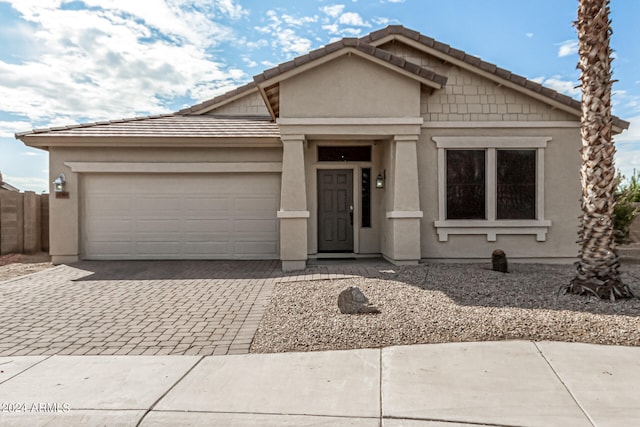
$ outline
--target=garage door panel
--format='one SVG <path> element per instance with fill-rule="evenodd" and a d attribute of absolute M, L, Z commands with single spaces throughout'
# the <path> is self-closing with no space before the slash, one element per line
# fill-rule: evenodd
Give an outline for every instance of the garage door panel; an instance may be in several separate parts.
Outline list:
<path fill-rule="evenodd" d="M 180 242 L 170 241 L 153 241 L 149 242 L 135 242 L 135 250 L 138 254 L 145 255 L 170 255 L 173 257 L 179 256 L 181 252 L 181 247 Z"/>
<path fill-rule="evenodd" d="M 234 221 L 233 231 L 239 233 L 248 233 L 255 234 L 253 233 L 276 232 L 277 230 L 277 221 L 273 220 L 248 220 L 241 219 Z"/>
<path fill-rule="evenodd" d="M 273 259 L 278 257 L 279 225 L 276 215 L 279 206 L 280 178 L 279 174 L 247 174 L 169 175 L 153 174 L 125 175 L 83 174 L 83 258 L 91 259 Z"/>
<path fill-rule="evenodd" d="M 270 211 L 278 208 L 276 201 L 273 197 L 243 197 L 239 196 L 235 198 L 234 208 L 239 211 L 251 212 L 257 209 L 261 211 L 265 211 L 266 210 Z"/>
<path fill-rule="evenodd" d="M 131 200 L 118 200 L 116 197 L 98 201 L 94 200 L 89 200 L 86 208 L 86 212 L 91 215 L 89 218 L 99 219 L 100 218 L 110 218 L 122 212 L 127 212 L 131 210 Z"/>
<path fill-rule="evenodd" d="M 231 202 L 228 198 L 203 196 L 199 198 L 196 194 L 195 196 L 184 196 L 182 205 L 184 209 L 196 212 L 201 212 L 205 213 L 213 211 L 229 211 L 231 208 Z"/>

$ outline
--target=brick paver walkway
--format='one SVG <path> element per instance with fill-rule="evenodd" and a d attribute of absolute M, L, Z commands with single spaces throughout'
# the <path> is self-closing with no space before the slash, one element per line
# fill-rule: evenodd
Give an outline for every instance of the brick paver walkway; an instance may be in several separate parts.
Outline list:
<path fill-rule="evenodd" d="M 281 273 L 279 261 L 128 261 L 91 262 L 87 261 L 69 265 L 62 265 L 46 271 L 0 283 L 0 356 L 69 354 L 76 355 L 142 355 L 214 355 L 247 353 L 277 281 L 290 281 L 333 279 L 358 276 L 377 277 L 381 269 L 389 268 L 388 264 L 377 262 L 343 263 L 310 265 L 306 271 L 289 274 Z"/>

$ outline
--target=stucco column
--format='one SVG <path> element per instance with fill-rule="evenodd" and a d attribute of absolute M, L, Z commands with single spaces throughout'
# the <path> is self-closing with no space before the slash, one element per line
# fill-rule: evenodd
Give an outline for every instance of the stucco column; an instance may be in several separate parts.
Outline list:
<path fill-rule="evenodd" d="M 306 267 L 307 255 L 307 223 L 310 215 L 307 207 L 304 153 L 304 135 L 282 135 L 283 153 L 280 209 L 277 215 L 280 220 L 280 255 L 283 271 L 301 270 Z"/>
<path fill-rule="evenodd" d="M 63 165 L 62 156 L 55 150 L 51 150 L 50 155 L 50 170 L 49 185 L 51 190 L 49 201 L 50 216 L 49 220 L 50 252 L 52 263 L 57 264 L 70 263 L 78 261 L 80 252 L 79 247 L 79 207 L 80 203 L 78 174 L 72 172 L 68 167 Z M 64 173 L 66 180 L 65 188 L 66 196 L 60 197 L 54 190 L 52 181 L 56 179 L 60 173 Z"/>
<path fill-rule="evenodd" d="M 421 238 L 420 225 L 423 213 L 420 209 L 420 196 L 419 192 L 417 146 L 418 135 L 396 135 L 393 143 L 392 194 L 391 210 L 386 212 L 388 227 L 391 233 L 388 253 L 383 254 L 388 260 L 395 264 L 417 264 L 421 257 Z"/>

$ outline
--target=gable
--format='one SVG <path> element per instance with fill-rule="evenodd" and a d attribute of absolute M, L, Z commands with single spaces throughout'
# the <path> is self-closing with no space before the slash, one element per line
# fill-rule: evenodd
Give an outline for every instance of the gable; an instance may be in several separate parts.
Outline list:
<path fill-rule="evenodd" d="M 269 116 L 269 112 L 260 93 L 256 91 L 245 96 L 213 109 L 207 112 L 206 115 L 227 116 Z"/>
<path fill-rule="evenodd" d="M 421 101 L 421 115 L 428 121 L 579 121 L 579 115 L 560 110 L 523 93 L 497 83 L 468 70 L 446 62 L 405 44 L 400 41 L 396 40 L 385 44 L 380 47 L 399 57 L 447 77 L 447 84 L 443 89 L 432 94 L 425 94 Z"/>
<path fill-rule="evenodd" d="M 418 117 L 420 109 L 420 82 L 408 78 L 389 69 L 355 55 L 344 55 L 285 80 L 280 83 L 280 117 Z"/>

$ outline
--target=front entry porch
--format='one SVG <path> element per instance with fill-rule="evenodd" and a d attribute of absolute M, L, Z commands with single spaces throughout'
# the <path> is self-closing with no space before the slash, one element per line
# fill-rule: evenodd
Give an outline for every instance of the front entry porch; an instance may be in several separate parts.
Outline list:
<path fill-rule="evenodd" d="M 422 119 L 334 119 L 284 120 L 280 123 L 283 145 L 283 153 L 280 222 L 280 242 L 282 266 L 285 271 L 305 269 L 308 258 L 381 256 L 393 264 L 417 264 L 421 257 L 420 246 L 422 213 L 418 188 L 418 172 L 417 147 Z M 329 125 L 332 120 L 338 124 Z"/>

